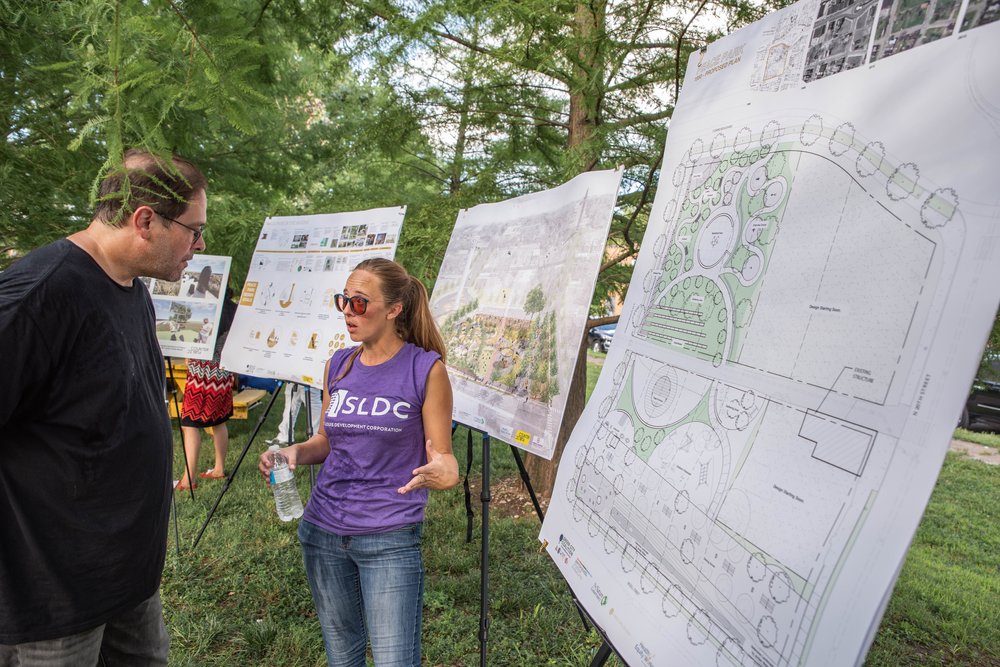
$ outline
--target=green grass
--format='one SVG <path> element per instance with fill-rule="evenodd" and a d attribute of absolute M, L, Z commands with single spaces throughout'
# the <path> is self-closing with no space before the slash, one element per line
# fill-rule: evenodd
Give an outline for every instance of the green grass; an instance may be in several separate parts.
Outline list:
<path fill-rule="evenodd" d="M 601 371 L 603 367 L 603 363 L 606 359 L 606 354 L 602 352 L 587 351 L 588 361 L 586 369 L 587 374 L 586 379 L 586 397 L 589 398 L 596 384 Z M 592 359 L 601 360 L 600 364 L 591 362 Z"/>
<path fill-rule="evenodd" d="M 280 398 L 197 546 L 190 546 L 224 483 L 201 481 L 194 501 L 177 493 L 177 519 L 182 551 L 177 555 L 172 531 L 162 589 L 167 622 L 172 638 L 170 665 L 325 665 L 321 636 L 304 573 L 294 523 L 278 522 L 270 493 L 255 468 L 265 438 L 274 436 L 281 405 Z M 875 667 L 906 665 L 1000 666 L 1000 468 L 949 455 L 892 597 L 866 664 Z M 588 665 L 601 642 L 595 633 L 585 634 L 567 585 L 537 541 L 539 525 L 534 515 L 510 518 L 492 512 L 490 520 L 489 614 L 488 659 L 493 666 Z M 479 661 L 480 519 L 482 513 L 477 491 L 472 492 L 475 522 L 473 543 L 465 544 L 465 511 L 461 487 L 430 495 L 423 549 L 427 574 L 423 634 L 425 665 L 477 665 Z M 518 475 L 509 448 L 494 440 L 491 457 L 492 482 Z M 251 421 L 229 421 L 232 440 L 228 463 L 233 467 L 263 407 L 251 411 Z M 460 429 L 454 446 L 463 472 L 465 467 L 465 431 Z M 206 437 L 198 470 L 211 466 L 211 441 Z M 474 439 L 473 478 L 479 481 L 481 446 Z M 304 498 L 309 489 L 308 474 L 301 470 L 298 479 Z M 588 385 L 596 380 L 595 364 L 588 364 Z M 179 442 L 175 459 L 178 472 L 181 462 Z"/>
<path fill-rule="evenodd" d="M 905 562 L 868 660 L 870 665 L 1000 665 L 1000 468 L 949 453 Z"/>
<path fill-rule="evenodd" d="M 256 460 L 263 448 L 263 439 L 274 434 L 281 405 L 280 398 L 196 548 L 190 546 L 225 482 L 200 481 L 194 502 L 187 494 L 175 494 L 182 554 L 176 554 L 174 531 L 171 535 L 162 591 L 168 626 L 172 636 L 170 665 L 325 665 L 319 626 L 313 610 L 295 531 L 298 522 L 283 524 L 276 517 L 271 496 L 256 470 Z M 490 665 L 586 665 L 600 642 L 596 635 L 586 636 L 566 586 L 537 540 L 539 525 L 533 515 L 518 519 L 493 516 L 490 521 L 490 623 L 488 644 Z M 423 545 L 427 575 L 423 634 L 426 665 L 473 665 L 479 661 L 480 519 L 482 514 L 478 491 L 473 492 L 475 519 L 473 543 L 465 543 L 466 519 L 462 488 L 431 495 Z M 491 477 L 496 480 L 518 475 L 508 447 L 494 440 L 491 449 Z M 251 429 L 253 422 L 230 420 L 231 450 L 226 463 L 234 467 Z M 463 472 L 466 459 L 466 431 L 456 433 L 455 448 Z M 211 466 L 211 441 L 205 437 L 198 469 Z M 474 482 L 481 474 L 481 443 L 474 437 Z M 304 498 L 309 491 L 308 473 L 300 471 L 297 479 Z M 174 470 L 180 471 L 183 464 L 178 440 Z M 255 421 L 261 409 L 250 412 Z"/>
<path fill-rule="evenodd" d="M 990 432 L 971 431 L 966 429 L 958 428 L 954 434 L 954 438 L 965 441 L 996 448 L 1000 448 L 1000 435 Z"/>

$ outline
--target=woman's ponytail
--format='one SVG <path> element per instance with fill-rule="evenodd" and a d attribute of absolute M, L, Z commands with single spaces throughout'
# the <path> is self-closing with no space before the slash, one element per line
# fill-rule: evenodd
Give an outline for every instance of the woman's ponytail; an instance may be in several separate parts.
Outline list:
<path fill-rule="evenodd" d="M 446 350 L 443 338 L 430 312 L 428 294 L 421 281 L 407 272 L 399 263 L 383 258 L 374 258 L 363 261 L 356 266 L 354 270 L 364 270 L 376 276 L 380 281 L 382 295 L 386 303 L 390 305 L 398 303 L 402 305 L 402 312 L 395 319 L 396 330 L 402 339 L 426 350 L 437 352 L 444 362 L 446 355 Z"/>
<path fill-rule="evenodd" d="M 426 350 L 437 352 L 441 357 L 442 361 L 446 361 L 446 350 L 443 338 L 434 320 L 429 308 L 429 300 L 426 289 L 420 280 L 410 274 L 407 294 L 409 298 L 408 303 L 404 303 L 404 312 L 409 311 L 410 315 L 407 319 L 409 330 L 402 337 L 406 340 Z"/>

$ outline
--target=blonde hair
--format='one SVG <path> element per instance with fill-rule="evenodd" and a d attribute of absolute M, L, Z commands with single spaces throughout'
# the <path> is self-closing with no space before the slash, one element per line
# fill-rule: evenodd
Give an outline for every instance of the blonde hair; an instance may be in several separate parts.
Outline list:
<path fill-rule="evenodd" d="M 371 258 L 363 261 L 353 268 L 355 272 L 361 270 L 371 273 L 379 279 L 381 296 L 388 307 L 400 303 L 403 309 L 394 321 L 396 332 L 403 340 L 426 350 L 435 352 L 440 355 L 442 362 L 446 362 L 446 350 L 444 341 L 430 311 L 427 291 L 421 281 L 407 272 L 405 268 L 396 262 L 382 258 Z M 349 357 L 343 371 L 332 381 L 335 383 L 347 375 L 361 350 L 360 345 Z"/>

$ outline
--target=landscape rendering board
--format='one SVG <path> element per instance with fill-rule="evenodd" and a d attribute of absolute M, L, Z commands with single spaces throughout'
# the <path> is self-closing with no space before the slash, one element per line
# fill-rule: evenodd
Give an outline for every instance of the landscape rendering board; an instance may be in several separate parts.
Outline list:
<path fill-rule="evenodd" d="M 162 354 L 166 357 L 186 359 L 212 359 L 214 352 L 230 268 L 231 258 L 227 256 L 197 255 L 192 257 L 178 281 L 167 281 L 146 277 L 140 279 L 150 292 L 154 308 L 156 335 Z"/>
<path fill-rule="evenodd" d="M 920 24 L 949 31 L 902 44 L 881 33 L 875 4 L 808 1 L 781 10 L 692 56 L 668 138 L 657 196 L 616 336 L 597 386 L 567 446 L 540 538 L 587 611 L 629 665 L 837 665 L 862 662 L 937 476 L 1000 300 L 1000 91 L 1000 24 L 988 21 L 961 31 L 956 6 L 934 3 L 940 13 Z M 851 65 L 831 67 L 831 30 L 843 30 Z"/>
<path fill-rule="evenodd" d="M 543 457 L 552 457 L 587 316 L 622 173 L 618 171 L 587 172 L 556 188 L 497 203 L 480 205 L 460 212 L 431 297 L 431 309 L 445 339 L 448 352 L 448 366 L 455 397 L 454 420 Z"/>
<path fill-rule="evenodd" d="M 346 280 L 355 266 L 363 260 L 378 257 L 393 259 L 406 207 L 391 207 L 357 212 L 267 218 L 261 230 L 231 330 L 222 353 L 221 364 L 225 369 L 235 372 L 290 381 L 322 388 L 322 372 L 326 361 L 336 350 L 353 345 L 347 333 L 343 315 L 336 309 L 334 295 L 343 291 Z"/>

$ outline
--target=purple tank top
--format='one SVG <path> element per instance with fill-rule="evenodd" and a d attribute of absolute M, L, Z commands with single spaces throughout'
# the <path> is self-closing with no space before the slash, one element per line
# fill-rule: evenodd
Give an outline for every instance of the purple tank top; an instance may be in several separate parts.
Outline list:
<path fill-rule="evenodd" d="M 305 519 L 338 535 L 357 535 L 387 532 L 423 520 L 428 494 L 423 488 L 401 495 L 396 490 L 412 480 L 412 470 L 426 463 L 422 410 L 428 374 L 440 355 L 408 343 L 389 360 L 376 366 L 366 366 L 356 357 L 348 374 L 332 385 L 332 381 L 341 374 L 354 348 L 339 350 L 332 356 L 326 381 L 330 394 L 330 405 L 324 417 L 324 427 L 331 449 L 323 465 L 304 515 Z"/>

